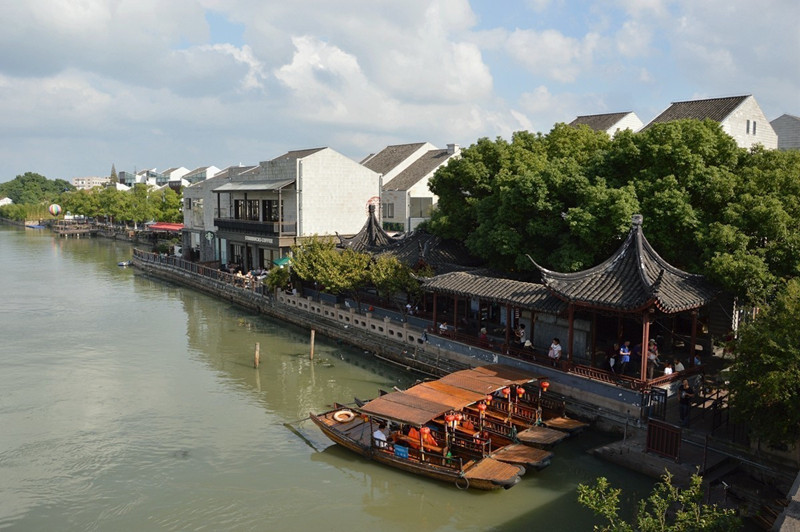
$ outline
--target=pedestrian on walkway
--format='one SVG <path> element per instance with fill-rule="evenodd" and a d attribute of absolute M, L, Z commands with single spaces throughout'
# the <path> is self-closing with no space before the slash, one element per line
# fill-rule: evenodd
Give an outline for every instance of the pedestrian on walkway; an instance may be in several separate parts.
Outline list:
<path fill-rule="evenodd" d="M 622 375 L 626 375 L 627 367 L 630 361 L 630 341 L 626 340 L 620 348 L 619 355 L 619 369 L 618 373 Z"/>
<path fill-rule="evenodd" d="M 680 388 L 679 389 L 679 401 L 680 425 L 683 427 L 688 427 L 689 423 L 691 403 L 695 396 L 694 390 L 689 383 L 688 379 L 684 379 Z"/>

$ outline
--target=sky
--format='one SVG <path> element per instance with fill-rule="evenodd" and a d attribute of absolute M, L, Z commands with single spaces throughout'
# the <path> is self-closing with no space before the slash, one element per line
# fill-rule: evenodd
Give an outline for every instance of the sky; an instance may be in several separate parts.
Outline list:
<path fill-rule="evenodd" d="M 593 2 L 574 0 L 229 0 L 0 0 L 0 141 L 0 183 L 32 171 L 52 179 L 110 175 L 112 164 L 118 172 L 179 167 L 254 165 L 293 150 L 327 146 L 357 161 L 389 145 L 428 141 L 441 148 L 454 143 L 466 148 L 482 137 L 510 139 L 514 131 L 549 132 L 558 121 L 568 123 L 580 115 L 634 111 L 645 124 L 675 101 L 752 94 L 770 121 L 785 113 L 800 116 L 800 2 L 793 0 L 614 0 Z"/>

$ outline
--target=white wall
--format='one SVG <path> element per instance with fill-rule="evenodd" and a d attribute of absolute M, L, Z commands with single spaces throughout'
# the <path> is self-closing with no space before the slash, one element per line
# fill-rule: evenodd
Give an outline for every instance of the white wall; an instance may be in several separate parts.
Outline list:
<path fill-rule="evenodd" d="M 753 96 L 748 96 L 721 124 L 724 131 L 734 138 L 739 146 L 748 149 L 759 143 L 768 149 L 778 149 L 778 137 L 758 104 Z M 753 135 L 753 123 L 756 123 L 756 133 Z M 749 132 L 747 126 L 749 120 L 750 125 Z"/>
<path fill-rule="evenodd" d="M 785 114 L 770 122 L 778 137 L 778 149 L 800 149 L 800 118 L 795 116 Z"/>

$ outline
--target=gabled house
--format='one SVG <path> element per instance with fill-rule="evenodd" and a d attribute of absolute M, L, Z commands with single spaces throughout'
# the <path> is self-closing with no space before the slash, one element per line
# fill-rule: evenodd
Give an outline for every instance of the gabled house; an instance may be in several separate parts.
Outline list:
<path fill-rule="evenodd" d="M 585 125 L 596 131 L 603 131 L 612 137 L 621 130 L 628 129 L 635 132 L 642 128 L 643 123 L 634 112 L 621 112 L 617 113 L 611 113 L 579 116 L 567 125 L 575 127 L 581 125 Z"/>
<path fill-rule="evenodd" d="M 771 126 L 778 136 L 778 149 L 782 150 L 795 149 L 800 149 L 800 117 L 788 114 L 784 114 L 770 122 Z"/>
<path fill-rule="evenodd" d="M 432 209 L 437 204 L 437 197 L 429 190 L 428 183 L 437 169 L 446 165 L 453 158 L 460 156 L 460 146 L 450 143 L 446 149 L 436 149 L 428 150 L 390 180 L 384 181 L 382 203 L 382 219 L 384 228 L 388 230 L 395 230 L 407 232 L 413 231 L 419 224 L 430 218 Z"/>
<path fill-rule="evenodd" d="M 322 147 L 305 150 L 291 151 L 229 178 L 213 179 L 212 191 L 215 196 L 213 225 L 216 229 L 210 238 L 216 238 L 220 251 L 220 262 L 235 263 L 246 269 L 261 268 L 269 269 L 274 263 L 287 255 L 292 246 L 314 236 L 352 235 L 360 231 L 369 206 L 378 203 L 380 196 L 380 175 L 330 148 Z"/>
<path fill-rule="evenodd" d="M 749 149 L 758 143 L 768 149 L 778 149 L 778 137 L 755 99 L 752 95 L 739 96 L 677 102 L 673 102 L 669 107 L 650 122 L 642 129 L 647 129 L 655 124 L 684 119 L 710 119 L 720 123 L 723 130 L 733 138 L 740 147 Z"/>
<path fill-rule="evenodd" d="M 192 184 L 208 179 L 216 175 L 220 170 L 220 169 L 214 166 L 206 166 L 202 167 L 198 167 L 182 176 L 182 178 Z"/>
<path fill-rule="evenodd" d="M 89 190 L 95 187 L 99 187 L 106 186 L 110 181 L 110 177 L 104 177 L 91 176 L 87 177 L 78 177 L 72 178 L 71 183 L 79 190 Z"/>
<path fill-rule="evenodd" d="M 361 164 L 382 176 L 382 180 L 384 184 L 391 180 L 411 164 L 428 151 L 436 149 L 436 146 L 428 142 L 420 142 L 405 144 L 388 146 L 377 153 L 369 155 L 361 161 Z"/>
<path fill-rule="evenodd" d="M 187 259 L 192 251 L 199 262 L 210 262 L 220 260 L 220 254 L 214 221 L 219 215 L 216 209 L 217 199 L 214 189 L 255 168 L 255 166 L 238 166 L 227 168 L 211 178 L 185 187 L 183 191 L 183 220 L 182 249 Z"/>

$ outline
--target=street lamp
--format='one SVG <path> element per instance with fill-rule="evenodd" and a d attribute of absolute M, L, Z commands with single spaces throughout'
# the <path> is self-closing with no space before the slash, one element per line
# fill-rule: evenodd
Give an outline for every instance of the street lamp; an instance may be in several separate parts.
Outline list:
<path fill-rule="evenodd" d="M 536 425 L 543 425 L 542 414 L 542 392 L 546 392 L 549 387 L 550 383 L 547 381 L 541 381 L 539 384 L 539 389 L 537 411 L 537 416 Z"/>

